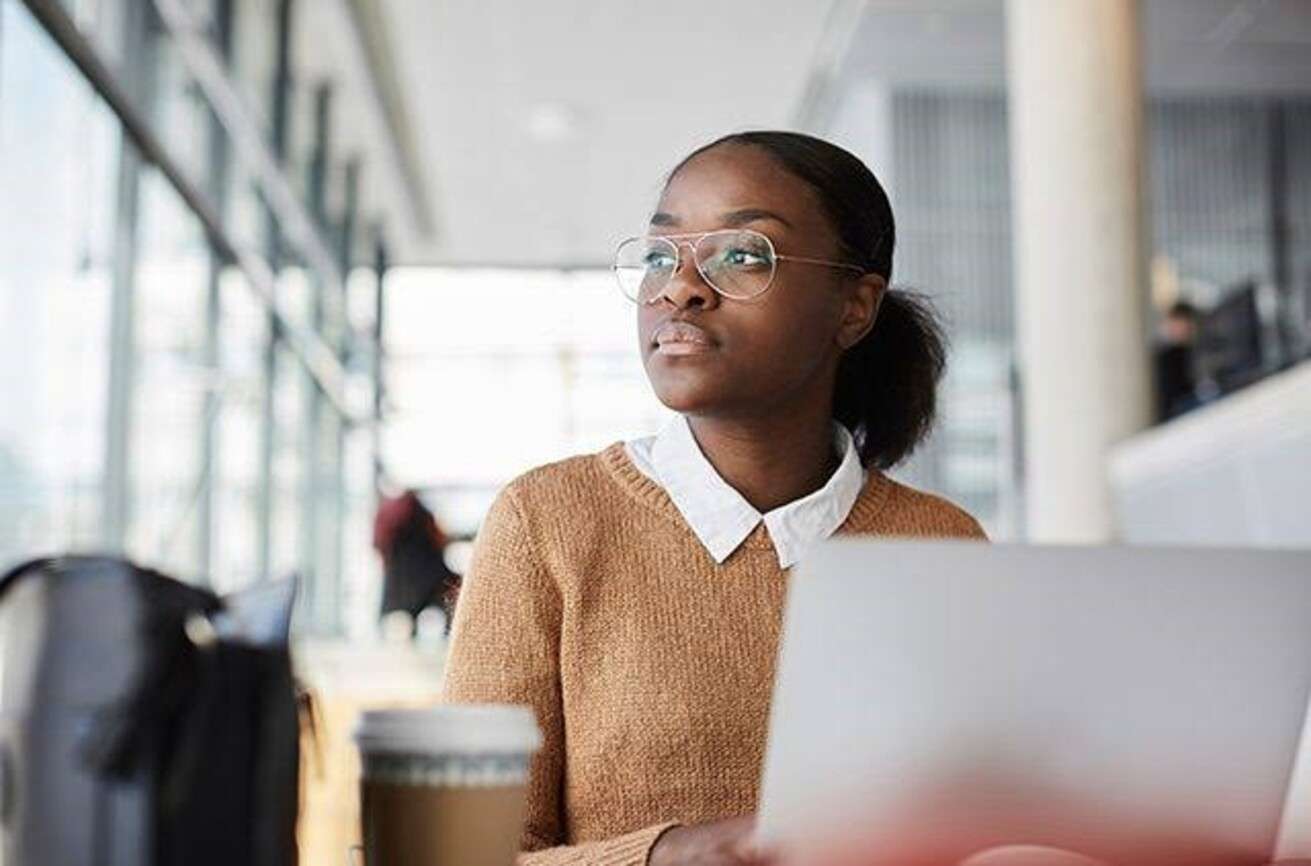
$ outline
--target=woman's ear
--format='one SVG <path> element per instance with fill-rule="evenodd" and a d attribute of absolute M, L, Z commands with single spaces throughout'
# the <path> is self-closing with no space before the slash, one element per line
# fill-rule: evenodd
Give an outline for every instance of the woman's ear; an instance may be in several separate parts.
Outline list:
<path fill-rule="evenodd" d="M 887 289 L 887 280 L 878 274 L 866 274 L 860 278 L 845 299 L 842 318 L 837 335 L 837 341 L 841 349 L 846 350 L 855 345 L 867 335 L 874 326 L 882 300 Z"/>

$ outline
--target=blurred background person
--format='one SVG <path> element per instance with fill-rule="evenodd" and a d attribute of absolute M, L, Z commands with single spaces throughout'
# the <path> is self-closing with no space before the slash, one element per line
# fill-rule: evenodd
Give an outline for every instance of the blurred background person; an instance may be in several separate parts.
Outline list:
<path fill-rule="evenodd" d="M 1165 420 L 1180 414 L 1197 405 L 1196 347 L 1199 316 L 1197 308 L 1187 301 L 1178 301 L 1171 306 L 1160 322 L 1157 342 L 1154 348 L 1155 376 L 1158 420 Z"/>
<path fill-rule="evenodd" d="M 458 594 L 461 577 L 450 569 L 445 560 L 445 551 L 449 542 L 432 513 L 422 502 L 416 492 L 411 490 L 396 498 L 384 499 L 378 509 L 374 524 L 373 545 L 383 559 L 383 590 L 380 613 L 383 618 L 398 611 L 408 614 L 412 629 L 425 609 L 438 607 L 445 616 L 447 630 Z"/>

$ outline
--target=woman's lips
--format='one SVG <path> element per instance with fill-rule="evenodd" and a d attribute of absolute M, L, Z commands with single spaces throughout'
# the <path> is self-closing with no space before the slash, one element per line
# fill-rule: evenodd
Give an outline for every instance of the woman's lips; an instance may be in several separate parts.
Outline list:
<path fill-rule="evenodd" d="M 665 355 L 688 355 L 709 352 L 715 348 L 715 342 L 708 332 L 701 328 L 688 322 L 672 321 L 660 325 L 653 334 L 652 341 L 658 353 Z"/>

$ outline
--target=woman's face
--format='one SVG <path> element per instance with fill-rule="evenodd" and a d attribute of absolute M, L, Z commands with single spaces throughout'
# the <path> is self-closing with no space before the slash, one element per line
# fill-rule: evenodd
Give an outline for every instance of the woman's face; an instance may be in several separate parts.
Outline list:
<path fill-rule="evenodd" d="M 764 294 L 749 300 L 724 299 L 705 283 L 691 260 L 690 246 L 680 248 L 680 266 L 659 300 L 639 305 L 638 326 L 642 360 L 658 399 L 681 414 L 736 418 L 776 414 L 793 405 L 831 399 L 837 362 L 844 348 L 853 344 L 873 321 L 879 287 L 853 292 L 854 285 L 878 280 L 831 267 L 780 260 L 772 284 Z M 757 147 L 726 143 L 692 159 L 671 178 L 648 228 L 651 235 L 684 235 L 730 228 L 749 228 L 769 236 L 779 254 L 842 261 L 836 235 L 814 191 Z"/>

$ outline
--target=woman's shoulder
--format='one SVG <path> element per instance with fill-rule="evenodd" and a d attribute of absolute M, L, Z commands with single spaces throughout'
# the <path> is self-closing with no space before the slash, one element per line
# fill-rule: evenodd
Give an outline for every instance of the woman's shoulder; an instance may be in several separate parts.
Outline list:
<path fill-rule="evenodd" d="M 616 443 L 598 452 L 576 455 L 533 468 L 514 478 L 501 490 L 500 499 L 512 499 L 522 511 L 568 514 L 574 509 L 583 509 L 582 513 L 592 517 L 598 507 L 604 507 L 607 503 L 622 504 L 626 494 L 631 494 L 639 479 L 632 477 L 639 473 L 626 458 L 623 443 Z"/>
<path fill-rule="evenodd" d="M 889 535 L 952 538 L 970 538 L 986 540 L 986 533 L 976 519 L 964 509 L 944 497 L 903 484 L 880 473 L 872 473 L 861 499 L 864 507 L 859 515 L 861 525 L 852 526 L 858 532 Z"/>
<path fill-rule="evenodd" d="M 632 507 L 641 482 L 638 471 L 624 456 L 624 444 L 617 443 L 599 452 L 574 456 L 537 467 L 520 474 L 503 487 L 490 506 L 479 531 L 480 544 L 491 549 L 515 548 L 525 555 L 567 558 L 579 550 L 591 550 L 629 528 L 640 529 L 644 510 Z"/>

